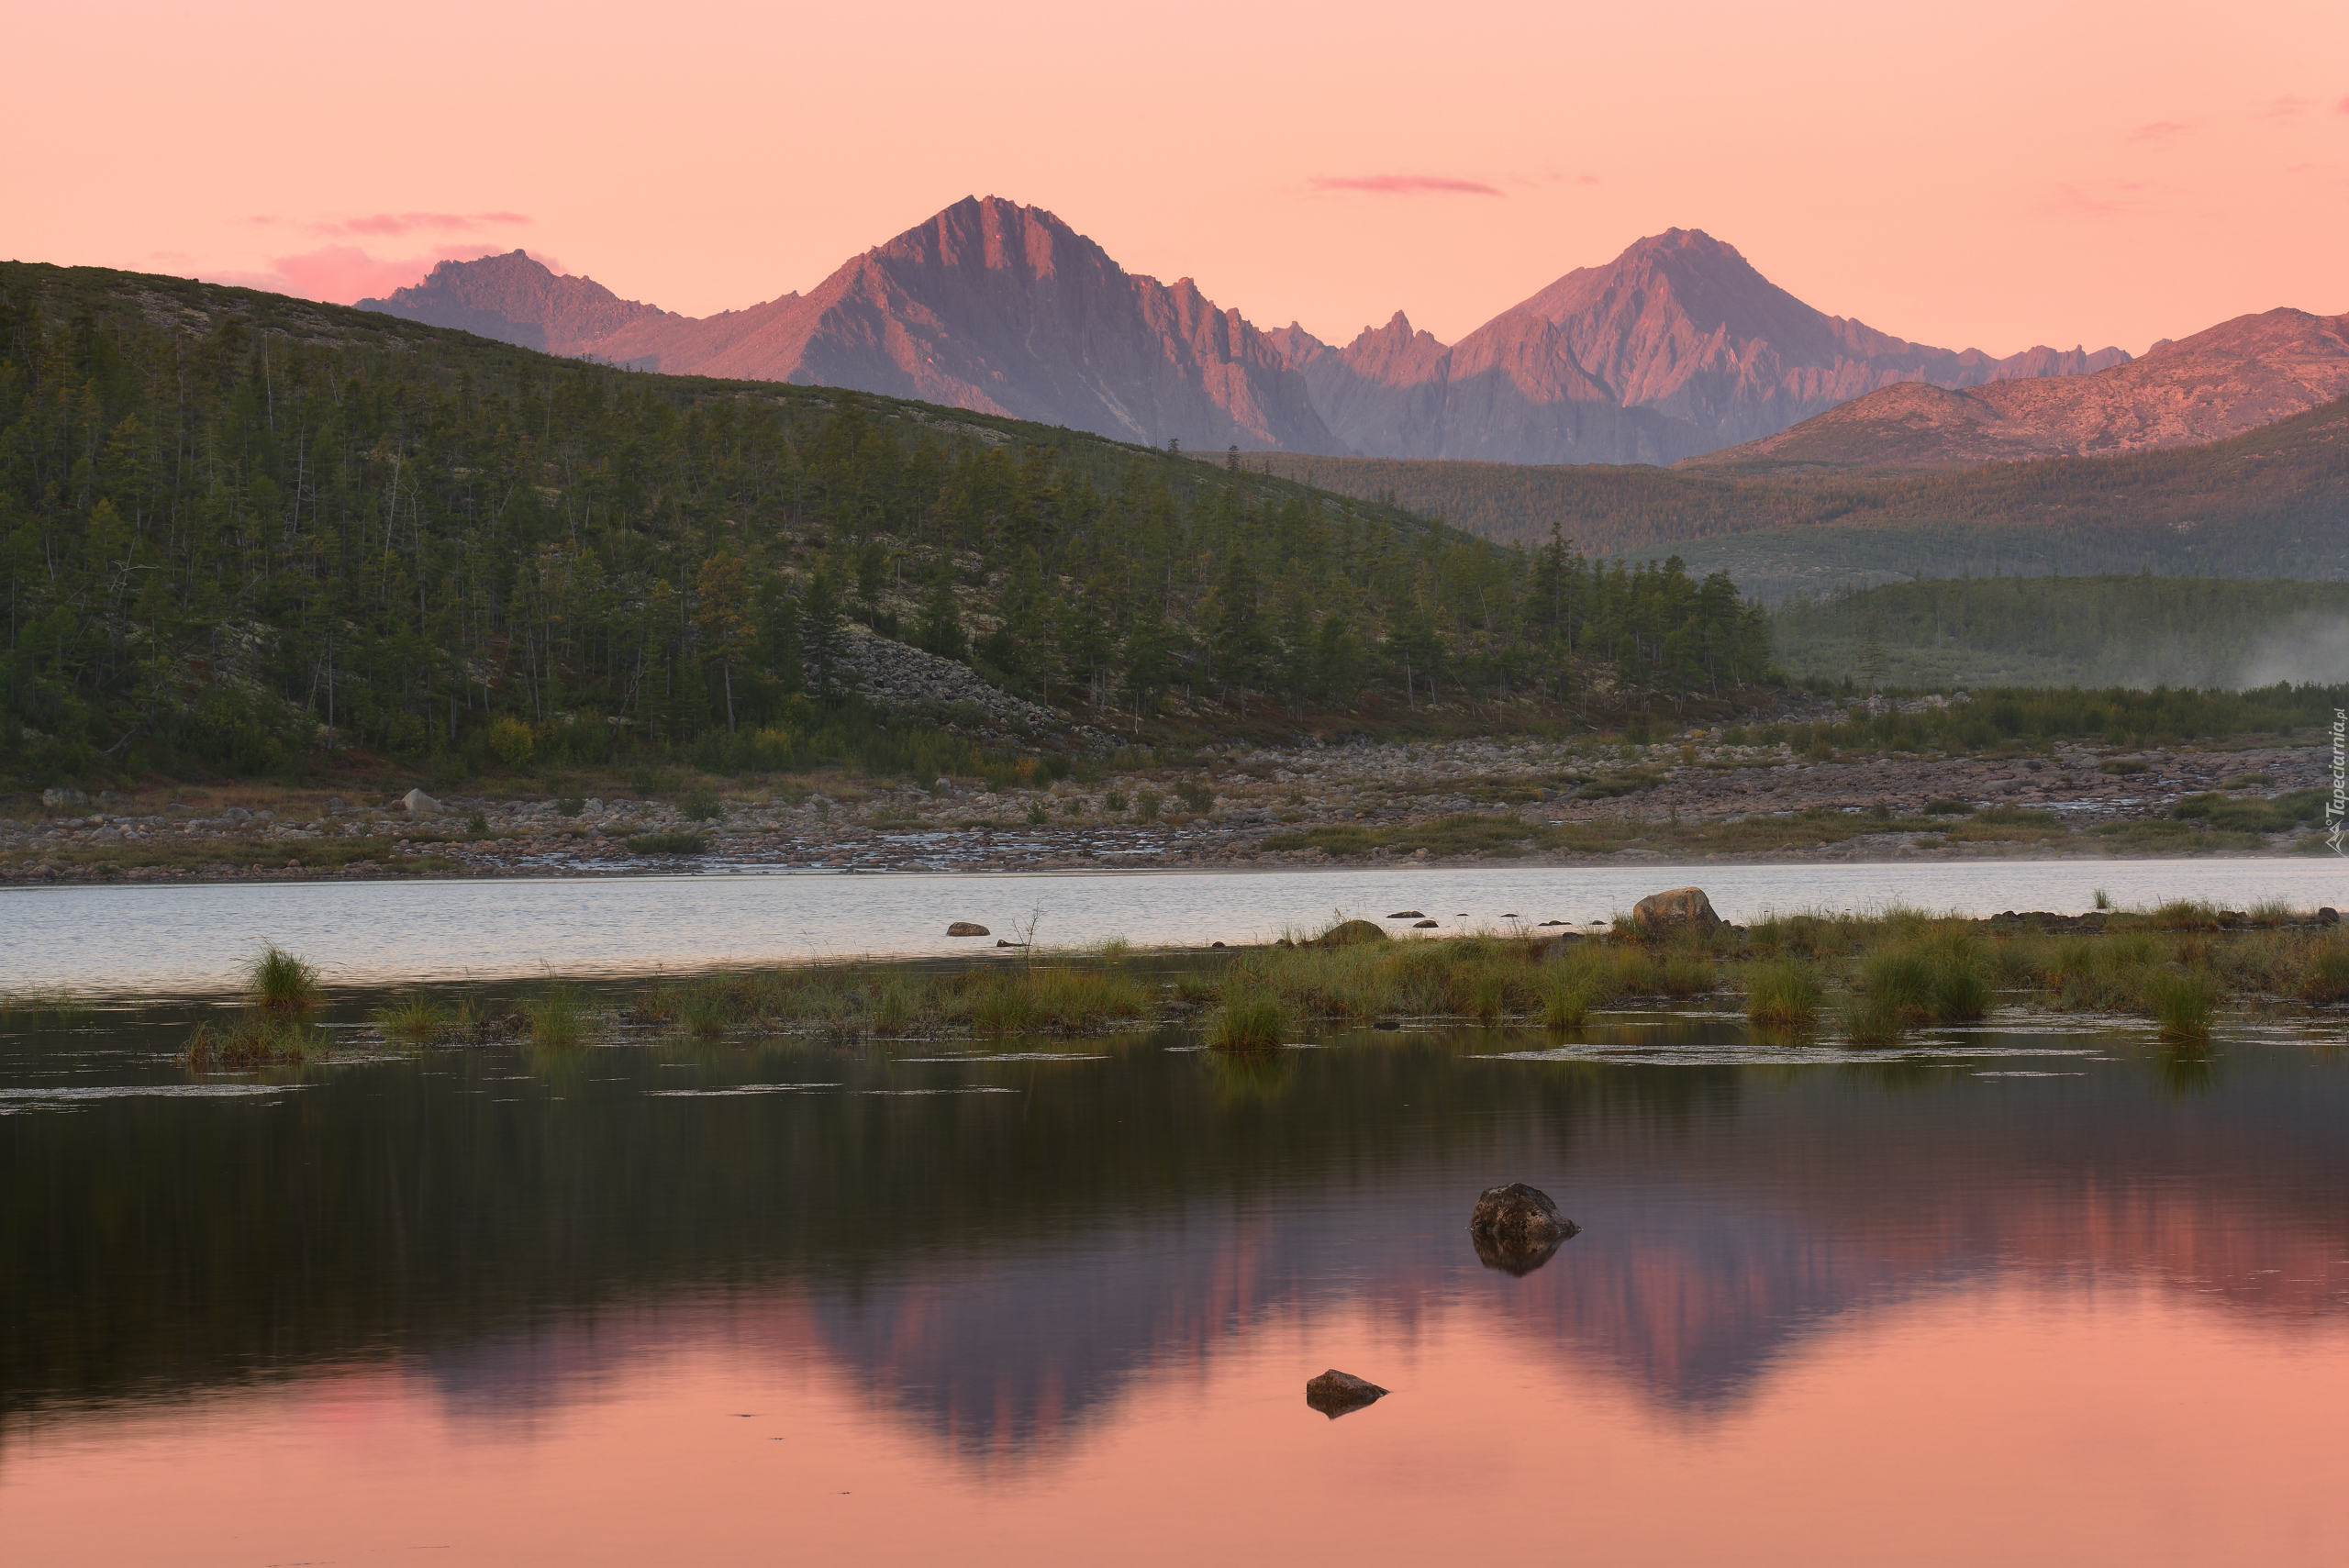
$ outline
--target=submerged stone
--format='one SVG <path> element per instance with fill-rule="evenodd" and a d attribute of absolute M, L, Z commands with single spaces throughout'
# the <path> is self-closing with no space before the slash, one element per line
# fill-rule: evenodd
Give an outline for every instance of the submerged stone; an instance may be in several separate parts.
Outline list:
<path fill-rule="evenodd" d="M 1331 1419 L 1368 1406 L 1390 1392 L 1368 1381 L 1336 1369 L 1330 1369 L 1308 1382 L 1305 1387 L 1308 1405 Z"/>
<path fill-rule="evenodd" d="M 989 929 L 980 924 L 964 921 L 954 921 L 948 927 L 946 934 L 951 937 L 985 937 L 992 934 Z"/>
<path fill-rule="evenodd" d="M 1481 1262 L 1489 1267 L 1521 1277 L 1547 1262 L 1564 1242 L 1579 1231 L 1577 1224 L 1560 1214 L 1553 1201 L 1544 1193 L 1525 1184 L 1512 1183 L 1482 1192 L 1471 1216 L 1471 1239 Z"/>

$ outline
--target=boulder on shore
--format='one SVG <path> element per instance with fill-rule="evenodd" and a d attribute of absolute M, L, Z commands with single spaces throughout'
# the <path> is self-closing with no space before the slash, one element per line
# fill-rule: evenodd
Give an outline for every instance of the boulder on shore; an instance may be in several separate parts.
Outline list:
<path fill-rule="evenodd" d="M 1580 1227 L 1560 1214 L 1553 1199 L 1527 1184 L 1512 1183 L 1482 1192 L 1472 1214 L 1470 1230 L 1475 1250 L 1485 1265 L 1520 1277 L 1542 1266 Z"/>
<path fill-rule="evenodd" d="M 427 794 L 420 788 L 413 788 L 398 802 L 401 806 L 413 816 L 425 816 L 437 815 L 441 809 L 440 803 Z"/>
<path fill-rule="evenodd" d="M 1643 935 L 1657 937 L 1674 937 L 1688 930 L 1704 935 L 1724 925 L 1701 888 L 1689 886 L 1654 894 L 1640 900 L 1633 908 L 1633 922 Z"/>
<path fill-rule="evenodd" d="M 1316 946 L 1337 947 L 1363 942 L 1382 941 L 1388 940 L 1386 932 L 1375 923 L 1364 919 L 1349 919 L 1332 927 L 1319 938 Z"/>
<path fill-rule="evenodd" d="M 989 929 L 980 924 L 964 921 L 956 921 L 950 924 L 946 934 L 951 937 L 985 937 L 992 934 Z"/>
<path fill-rule="evenodd" d="M 1305 1388 L 1308 1405 L 1331 1419 L 1368 1406 L 1390 1391 L 1334 1368 L 1308 1381 Z"/>

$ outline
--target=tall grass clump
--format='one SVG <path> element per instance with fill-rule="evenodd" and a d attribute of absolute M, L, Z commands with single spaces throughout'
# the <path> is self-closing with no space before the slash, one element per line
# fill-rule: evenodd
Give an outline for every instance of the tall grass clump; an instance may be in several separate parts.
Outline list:
<path fill-rule="evenodd" d="M 231 1024 L 217 1027 L 209 1023 L 199 1025 L 181 1055 L 184 1064 L 196 1072 L 236 1071 L 301 1062 L 323 1044 L 323 1035 L 314 1027 L 282 1012 L 253 1011 L 242 1014 Z"/>
<path fill-rule="evenodd" d="M 1037 1026 L 1039 1016 L 1034 994 L 1017 974 L 990 975 L 974 989 L 969 999 L 970 1026 L 978 1032 L 993 1035 L 1031 1032 Z"/>
<path fill-rule="evenodd" d="M 2151 975 L 2146 985 L 2146 995 L 2163 1039 L 2178 1041 L 2197 1042 L 2208 1040 L 2219 992 L 2208 973 L 2198 971 L 2163 970 Z"/>
<path fill-rule="evenodd" d="M 1987 1015 L 1994 998 L 1989 962 L 1978 941 L 1967 932 L 1928 933 L 1876 951 L 1862 961 L 1857 989 L 1843 1009 L 1846 1031 L 1854 1040 L 1879 1043 L 1898 1037 L 1908 1029 L 1928 1024 L 1976 1020 Z"/>
<path fill-rule="evenodd" d="M 1809 1029 L 1817 1022 L 1822 992 L 1816 974 L 1809 965 L 1787 960 L 1772 960 L 1754 964 L 1747 973 L 1746 1015 L 1750 1022 L 1762 1026 L 1787 1029 Z"/>
<path fill-rule="evenodd" d="M 1266 1051 L 1279 1048 L 1287 1030 L 1287 1015 L 1275 997 L 1263 992 L 1234 988 L 1226 991 L 1224 1003 L 1209 1032 L 1208 1044 L 1220 1051 Z"/>
<path fill-rule="evenodd" d="M 589 1021 L 583 998 L 568 985 L 550 985 L 537 996 L 524 1003 L 520 1009 L 529 1024 L 531 1044 L 543 1047 L 573 1047 L 584 1041 Z"/>
<path fill-rule="evenodd" d="M 905 978 L 893 975 L 883 982 L 874 997 L 872 1018 L 875 1032 L 887 1036 L 902 1036 L 912 1029 L 921 1011 L 915 989 Z"/>
<path fill-rule="evenodd" d="M 422 1042 L 438 1038 L 449 1030 L 450 1019 L 446 1009 L 427 998 L 410 997 L 384 1006 L 373 1014 L 373 1020 L 386 1037 Z"/>
<path fill-rule="evenodd" d="M 1545 978 L 1541 990 L 1542 1018 L 1546 1027 L 1555 1031 L 1580 1028 L 1586 1019 L 1590 1007 L 1587 993 L 1577 982 L 1579 975 L 1575 971 L 1561 966 Z"/>
<path fill-rule="evenodd" d="M 317 1005 L 319 991 L 317 974 L 314 966 L 272 941 L 246 965 L 244 975 L 249 994 L 259 1007 L 281 1011 L 306 1011 Z"/>
<path fill-rule="evenodd" d="M 2303 1000 L 2320 1004 L 2349 1001 L 2349 944 L 2330 941 L 2315 945 L 2303 961 L 2296 990 Z"/>

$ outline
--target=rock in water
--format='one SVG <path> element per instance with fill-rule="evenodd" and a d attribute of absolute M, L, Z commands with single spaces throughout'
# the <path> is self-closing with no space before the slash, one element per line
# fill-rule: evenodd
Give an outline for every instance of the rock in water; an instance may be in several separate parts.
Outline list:
<path fill-rule="evenodd" d="M 1387 1394 L 1388 1390 L 1336 1369 L 1330 1369 L 1307 1383 L 1306 1395 L 1308 1405 L 1331 1419 L 1368 1406 Z"/>
<path fill-rule="evenodd" d="M 1415 910 L 1409 910 L 1392 913 L 1386 918 L 1390 919 L 1417 919 L 1425 917 L 1422 912 Z"/>
<path fill-rule="evenodd" d="M 1565 1240 L 1578 1232 L 1579 1227 L 1560 1214 L 1549 1195 L 1525 1184 L 1514 1183 L 1482 1192 L 1472 1214 L 1470 1229 L 1475 1250 L 1485 1265 L 1521 1277 L 1544 1264 Z"/>
<path fill-rule="evenodd" d="M 1634 922 L 1643 935 L 1668 937 L 1692 930 L 1702 935 L 1723 925 L 1702 889 L 1691 886 L 1654 894 L 1639 901 L 1633 911 Z"/>
<path fill-rule="evenodd" d="M 440 804 L 419 788 L 412 788 L 400 801 L 399 805 L 412 815 L 418 816 L 437 815 L 440 809 Z"/>
<path fill-rule="evenodd" d="M 989 929 L 982 925 L 965 921 L 956 921 L 950 924 L 946 934 L 952 937 L 985 937 L 992 934 Z"/>

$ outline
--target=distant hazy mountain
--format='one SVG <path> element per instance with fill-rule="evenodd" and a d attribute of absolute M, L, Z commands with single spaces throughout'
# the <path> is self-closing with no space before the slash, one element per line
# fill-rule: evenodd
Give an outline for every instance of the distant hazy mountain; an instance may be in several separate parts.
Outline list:
<path fill-rule="evenodd" d="M 2124 351 L 2035 349 L 2007 358 L 1915 345 L 1844 317 L 1825 316 L 1768 282 L 1731 246 L 1698 231 L 1676 229 L 1638 241 L 1605 267 L 1577 269 L 1447 349 L 1398 314 L 1384 328 L 1367 329 L 1339 350 L 1293 326 L 1272 335 L 1305 373 L 1325 420 L 1336 435 L 1364 455 L 1486 460 L 1518 462 L 1665 462 L 1777 430 L 1872 389 L 1905 380 L 1958 388 L 2014 377 L 2076 374 L 2128 361 Z"/>
<path fill-rule="evenodd" d="M 2087 375 L 2013 381 L 1954 391 L 1917 384 L 1889 386 L 1834 407 L 1783 432 L 1703 458 L 1706 466 L 1759 462 L 1898 468 L 1949 468 L 1990 462 L 2070 455 L 2105 455 L 2212 442 L 2288 417 L 2349 395 L 2349 316 L 2321 317 L 2290 308 L 2236 317 L 2182 340 L 2162 343 L 2138 360 Z"/>
<path fill-rule="evenodd" d="M 518 249 L 509 253 L 470 261 L 441 261 L 422 284 L 397 291 L 390 299 L 361 299 L 357 306 L 411 317 L 430 325 L 461 328 L 483 336 L 568 357 L 589 353 L 617 332 L 640 322 L 685 322 L 651 306 L 622 300 L 591 279 L 556 274 Z"/>
<path fill-rule="evenodd" d="M 1955 389 L 2011 378 L 2075 375 L 2127 361 L 2121 350 L 2034 350 L 2005 359 L 1920 346 L 1813 309 L 1763 278 L 1733 248 L 1692 229 L 1641 239 L 1607 266 L 1576 270 L 1450 347 L 1414 328 L 1401 313 L 1340 349 L 1294 325 L 1267 334 L 1204 297 L 1188 278 L 1169 285 L 1126 272 L 1096 244 L 1048 212 L 992 197 L 966 199 L 841 267 L 813 291 L 696 320 L 620 299 L 589 279 L 559 276 L 521 253 L 440 265 L 421 284 L 362 306 L 565 354 L 584 354 L 662 371 L 853 387 L 1052 423 L 1151 444 L 1543 463 L 1666 462 L 1774 433 L 1849 399 L 1902 381 Z"/>
<path fill-rule="evenodd" d="M 1046 211 L 992 198 L 963 200 L 885 244 L 847 261 L 815 290 L 703 319 L 676 317 L 641 306 L 598 335 L 569 336 L 586 290 L 608 300 L 601 286 L 557 277 L 518 253 L 478 262 L 444 263 L 423 284 L 363 306 L 526 343 L 662 371 L 851 387 L 1050 423 L 1153 445 L 1174 439 L 1196 448 L 1343 451 L 1314 408 L 1304 380 L 1276 347 L 1235 311 L 1219 310 L 1186 278 L 1169 285 L 1125 272 L 1097 245 Z M 527 288 L 506 278 L 526 267 L 545 275 Z"/>

